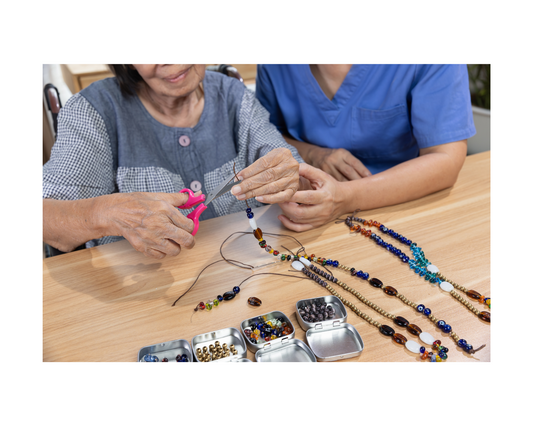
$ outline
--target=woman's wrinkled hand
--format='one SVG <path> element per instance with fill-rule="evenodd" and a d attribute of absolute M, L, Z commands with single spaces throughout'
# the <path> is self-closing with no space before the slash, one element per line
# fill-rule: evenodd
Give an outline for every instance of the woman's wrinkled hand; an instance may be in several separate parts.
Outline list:
<path fill-rule="evenodd" d="M 307 164 L 300 164 L 300 174 L 302 179 L 302 183 L 308 182 L 312 189 L 308 190 L 304 187 L 293 196 L 288 202 L 279 204 L 284 214 L 277 216 L 285 227 L 294 231 L 300 232 L 315 228 L 323 224 L 336 218 L 344 212 L 345 208 L 345 192 L 342 187 L 344 184 L 338 181 L 328 174 L 314 167 Z"/>
<path fill-rule="evenodd" d="M 172 256 L 178 255 L 183 248 L 189 249 L 194 246 L 195 240 L 191 233 L 194 227 L 193 221 L 184 216 L 175 208 L 186 203 L 189 195 L 185 193 L 151 193 L 137 192 L 135 193 L 123 193 L 106 196 L 98 212 L 109 231 L 108 235 L 124 236 L 137 251 L 141 252 L 146 256 L 161 259 L 167 255 Z"/>
<path fill-rule="evenodd" d="M 295 194 L 299 187 L 299 164 L 294 158 L 290 150 L 286 148 L 276 148 L 237 174 L 242 181 L 239 185 L 233 187 L 231 191 L 239 200 L 254 198 L 263 203 L 278 203 L 287 201 Z"/>

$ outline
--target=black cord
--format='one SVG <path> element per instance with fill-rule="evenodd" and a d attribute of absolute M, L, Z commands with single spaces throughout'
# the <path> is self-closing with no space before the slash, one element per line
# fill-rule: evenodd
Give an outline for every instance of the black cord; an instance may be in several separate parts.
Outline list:
<path fill-rule="evenodd" d="M 238 260 L 231 259 L 227 259 L 224 255 L 222 250 L 227 241 L 236 234 L 253 234 L 253 232 L 242 231 L 238 231 L 229 235 L 222 243 L 219 250 L 221 255 L 222 259 L 214 262 L 204 267 L 195 280 L 191 286 L 177 299 L 174 302 L 171 306 L 175 306 L 177 302 L 191 290 L 198 281 L 202 273 L 208 268 L 216 263 L 224 261 L 232 265 L 240 268 L 253 270 L 255 266 L 244 263 Z M 297 242 L 300 246 L 296 256 L 303 250 L 305 254 L 305 249 L 303 246 L 296 238 L 289 235 L 268 233 L 264 233 L 264 235 L 274 236 L 279 237 L 287 237 L 291 238 Z M 239 286 L 247 280 L 255 276 L 266 274 L 270 274 L 286 276 L 295 278 L 292 276 L 288 275 L 273 273 L 261 273 L 259 274 L 255 274 L 242 281 Z M 294 255 L 294 253 L 287 249 L 289 251 Z"/>

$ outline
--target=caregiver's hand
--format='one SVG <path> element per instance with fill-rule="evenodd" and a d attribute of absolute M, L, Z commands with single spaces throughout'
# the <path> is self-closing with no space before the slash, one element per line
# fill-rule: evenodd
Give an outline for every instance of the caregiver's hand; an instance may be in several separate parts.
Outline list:
<path fill-rule="evenodd" d="M 138 193 L 128 193 L 112 194 L 108 196 L 102 196 L 97 210 L 100 220 L 104 221 L 107 235 L 116 235 L 125 237 L 135 249 L 149 257 L 160 259 L 167 255 L 172 256 L 178 255 L 182 248 L 190 249 L 194 246 L 195 240 L 191 234 L 194 226 L 193 221 L 182 214 L 175 208 L 186 203 L 189 195 L 185 193 Z"/>
<path fill-rule="evenodd" d="M 278 203 L 287 201 L 295 194 L 299 187 L 299 164 L 294 158 L 290 150 L 286 148 L 276 148 L 256 161 L 251 165 L 239 172 L 236 176 L 244 178 L 239 185 L 233 187 L 231 191 L 239 200 L 254 198 L 263 203 Z"/>
<path fill-rule="evenodd" d="M 310 146 L 307 155 L 307 162 L 313 166 L 322 170 L 329 174 L 339 181 L 349 181 L 371 176 L 370 171 L 364 166 L 362 162 L 345 149 L 341 148 L 337 149 L 326 148 L 315 146 Z"/>
<path fill-rule="evenodd" d="M 300 176 L 307 179 L 313 189 L 311 190 L 301 190 L 295 193 L 289 202 L 281 203 L 280 206 L 284 214 L 278 216 L 278 219 L 289 229 L 300 232 L 315 228 L 343 214 L 345 202 L 344 198 L 347 191 L 342 190 L 344 183 L 338 181 L 328 174 L 318 169 L 307 164 L 299 164 Z"/>

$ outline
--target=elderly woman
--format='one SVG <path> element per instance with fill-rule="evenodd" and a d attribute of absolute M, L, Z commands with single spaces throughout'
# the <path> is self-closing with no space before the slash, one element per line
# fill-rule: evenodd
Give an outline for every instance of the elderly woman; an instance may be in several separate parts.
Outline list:
<path fill-rule="evenodd" d="M 228 193 L 214 200 L 202 214 L 202 220 L 244 210 L 246 198 L 251 206 L 288 201 L 298 189 L 300 157 L 295 148 L 288 144 L 268 119 L 268 114 L 252 93 L 237 80 L 205 70 L 205 65 L 111 65 L 116 77 L 96 82 L 72 97 L 60 111 L 57 140 L 52 150 L 50 161 L 43 166 L 43 238 L 46 243 L 62 251 L 70 251 L 82 244 L 91 247 L 125 238 L 137 250 L 150 257 L 160 258 L 179 254 L 182 248 L 194 247 L 193 222 L 185 216 L 193 209 L 180 211 L 176 208 L 186 203 L 188 195 L 179 191 L 186 187 L 207 193 L 232 174 L 234 163 L 242 182 Z"/>

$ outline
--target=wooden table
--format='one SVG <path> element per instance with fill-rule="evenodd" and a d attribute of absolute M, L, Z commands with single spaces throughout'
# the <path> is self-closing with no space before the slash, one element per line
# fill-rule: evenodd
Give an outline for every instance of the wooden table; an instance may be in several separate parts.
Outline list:
<path fill-rule="evenodd" d="M 219 246 L 233 232 L 250 230 L 247 218 L 244 212 L 202 222 L 196 238 L 196 246 L 174 258 L 152 260 L 137 252 L 124 241 L 43 260 L 43 361 L 136 361 L 139 349 L 148 345 L 178 339 L 191 340 L 196 335 L 229 327 L 239 328 L 243 320 L 276 310 L 284 312 L 295 325 L 295 337 L 305 342 L 305 333 L 297 323 L 295 305 L 301 299 L 330 295 L 328 291 L 312 281 L 265 275 L 248 280 L 234 300 L 221 303 L 211 311 L 200 311 L 192 315 L 195 306 L 229 290 L 252 274 L 221 261 L 207 269 L 196 285 L 174 308 L 170 306 L 191 284 L 204 267 L 220 258 Z M 490 152 L 468 156 L 455 187 L 409 203 L 358 213 L 360 217 L 376 220 L 415 241 L 423 248 L 427 258 L 449 278 L 484 295 L 490 295 Z M 360 234 L 350 233 L 346 225 L 330 223 L 314 230 L 299 234 L 284 229 L 276 218 L 280 211 L 278 205 L 255 209 L 258 226 L 265 232 L 294 235 L 305 247 L 308 254 L 330 258 L 362 270 L 392 286 L 411 300 L 431 308 L 434 314 L 453 326 L 455 332 L 475 347 L 486 344 L 485 348 L 473 355 L 467 355 L 458 348 L 450 337 L 441 332 L 426 318 L 398 300 L 341 271 L 335 275 L 387 311 L 404 317 L 443 342 L 449 349 L 448 362 L 490 361 L 490 325 L 481 321 L 448 294 L 417 276 L 399 259 Z M 382 361 L 421 362 L 419 357 L 381 334 L 377 330 L 348 309 L 348 322 L 356 327 L 364 342 L 364 350 L 359 357 L 338 362 L 363 362 Z M 228 241 L 224 248 L 224 256 L 257 266 L 274 261 L 274 257 L 261 250 L 252 235 L 243 235 Z M 396 329 L 409 338 L 413 337 L 342 289 L 337 291 L 373 318 Z M 256 269 L 255 274 L 266 272 L 289 273 L 290 267 L 286 261 Z M 266 238 L 275 247 L 298 248 L 289 238 Z M 254 309 L 245 302 L 251 295 L 263 300 L 262 306 Z M 253 360 L 255 355 L 248 350 L 248 358 Z M 485 310 L 481 305 L 473 303 L 480 310 Z"/>

